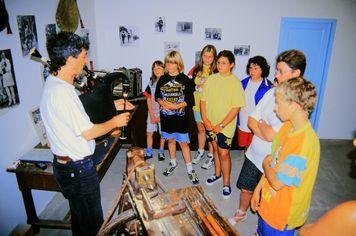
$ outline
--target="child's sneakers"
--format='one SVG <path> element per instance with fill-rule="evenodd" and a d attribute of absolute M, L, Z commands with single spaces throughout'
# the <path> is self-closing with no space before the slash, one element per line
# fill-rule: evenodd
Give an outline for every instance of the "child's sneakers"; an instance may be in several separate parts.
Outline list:
<path fill-rule="evenodd" d="M 247 213 L 243 211 L 242 211 L 239 209 L 234 216 L 228 219 L 229 223 L 233 226 L 235 226 L 237 223 L 242 222 L 247 219 Z"/>
<path fill-rule="evenodd" d="M 147 160 L 152 158 L 153 157 L 152 154 L 148 155 L 147 153 L 144 158 L 144 160 Z"/>
<path fill-rule="evenodd" d="M 204 155 L 204 152 L 200 152 L 198 150 L 192 160 L 193 165 L 194 164 L 198 164 L 200 162 Z"/>
<path fill-rule="evenodd" d="M 227 200 L 228 199 L 230 198 L 231 194 L 231 187 L 229 186 L 224 186 L 222 190 L 222 195 L 223 199 Z"/>
<path fill-rule="evenodd" d="M 211 168 L 214 164 L 214 160 L 213 155 L 209 155 L 208 153 L 207 158 L 203 164 L 202 164 L 201 168 L 206 169 L 206 170 Z"/>
<path fill-rule="evenodd" d="M 165 156 L 164 153 L 158 153 L 158 161 L 161 162 L 165 160 Z"/>
<path fill-rule="evenodd" d="M 206 184 L 206 185 L 211 186 L 218 182 L 218 181 L 222 179 L 222 175 L 218 176 L 212 175 L 214 176 L 212 176 L 208 178 L 207 177 Z"/>
<path fill-rule="evenodd" d="M 194 185 L 199 184 L 199 179 L 195 171 L 193 169 L 191 173 L 188 173 L 188 176 L 190 180 Z"/>
<path fill-rule="evenodd" d="M 164 170 L 163 175 L 168 176 L 172 175 L 174 171 L 178 166 L 178 165 L 173 166 L 172 163 L 169 163 L 169 167 L 168 167 Z"/>

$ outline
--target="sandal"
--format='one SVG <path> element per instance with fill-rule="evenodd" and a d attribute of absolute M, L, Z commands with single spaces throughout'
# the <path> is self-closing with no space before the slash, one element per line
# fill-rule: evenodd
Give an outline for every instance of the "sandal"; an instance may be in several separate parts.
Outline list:
<path fill-rule="evenodd" d="M 247 213 L 243 211 L 242 211 L 239 209 L 234 216 L 228 219 L 230 224 L 233 226 L 235 226 L 237 223 L 242 222 L 247 219 Z"/>

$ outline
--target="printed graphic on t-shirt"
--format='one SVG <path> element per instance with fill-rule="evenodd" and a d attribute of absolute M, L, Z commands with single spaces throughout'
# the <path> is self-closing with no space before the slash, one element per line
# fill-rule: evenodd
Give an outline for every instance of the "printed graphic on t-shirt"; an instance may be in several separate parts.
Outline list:
<path fill-rule="evenodd" d="M 163 86 L 160 89 L 162 96 L 162 100 L 173 103 L 174 104 L 178 104 L 185 101 L 185 97 L 184 95 L 185 85 L 181 84 L 174 80 L 167 83 Z M 161 110 L 163 116 L 184 116 L 185 114 L 185 109 L 183 108 L 179 108 L 181 109 L 171 110 L 170 111 L 163 109 Z"/>

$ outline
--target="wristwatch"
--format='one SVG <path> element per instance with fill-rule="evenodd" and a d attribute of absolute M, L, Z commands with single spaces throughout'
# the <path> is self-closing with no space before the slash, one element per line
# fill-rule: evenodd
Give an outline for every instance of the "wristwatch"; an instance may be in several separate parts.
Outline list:
<path fill-rule="evenodd" d="M 219 127 L 223 129 L 225 127 L 223 123 L 221 123 L 220 122 Z"/>

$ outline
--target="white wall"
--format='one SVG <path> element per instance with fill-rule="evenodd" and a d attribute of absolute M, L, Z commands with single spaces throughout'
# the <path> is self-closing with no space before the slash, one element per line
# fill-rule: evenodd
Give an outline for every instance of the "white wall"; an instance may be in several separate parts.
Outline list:
<path fill-rule="evenodd" d="M 280 18 L 285 17 L 326 18 L 337 20 L 334 48 L 331 58 L 326 89 L 324 96 L 318 131 L 320 138 L 345 139 L 351 139 L 356 128 L 356 111 L 354 103 L 356 99 L 356 77 L 352 70 L 356 61 L 355 45 L 356 37 L 356 2 L 349 0 L 334 1 L 330 0 L 312 0 L 292 1 L 274 0 L 270 1 L 212 0 L 208 1 L 200 0 L 187 0 L 175 1 L 153 0 L 149 1 L 139 0 L 95 0 L 98 59 L 98 68 L 113 69 L 121 66 L 130 67 L 138 67 L 143 70 L 144 86 L 149 80 L 151 63 L 155 60 L 164 58 L 164 41 L 179 41 L 187 73 L 194 63 L 194 53 L 208 43 L 214 44 L 218 50 L 227 49 L 233 50 L 234 45 L 251 45 L 251 55 L 264 55 L 270 63 L 272 68 L 270 78 L 273 79 L 274 69 L 274 62 L 277 52 L 279 38 Z M 120 47 L 117 30 L 120 25 L 139 27 L 141 41 L 139 47 Z M 204 27 L 213 27 L 222 28 L 222 41 L 208 41 L 204 39 Z M 176 33 L 176 21 L 193 21 L 193 34 L 189 35 Z M 167 23 L 167 32 L 163 34 L 154 33 L 154 19 L 158 16 L 165 16 Z M 248 57 L 236 57 L 237 65 L 234 71 L 239 78 L 245 78 L 245 67 Z"/>
<path fill-rule="evenodd" d="M 143 70 L 144 86 L 147 84 L 152 61 L 164 58 L 164 41 L 179 41 L 181 50 L 186 67 L 186 72 L 193 66 L 195 53 L 208 43 L 214 44 L 218 50 L 227 49 L 233 50 L 234 45 L 251 45 L 251 55 L 264 55 L 270 63 L 272 68 L 270 78 L 273 78 L 274 62 L 277 52 L 281 17 L 333 18 L 337 20 L 336 31 L 325 94 L 320 119 L 318 133 L 321 138 L 342 139 L 351 139 L 355 130 L 356 112 L 354 102 L 356 98 L 355 88 L 356 84 L 356 77 L 353 69 L 356 62 L 356 14 L 356 2 L 351 0 L 305 0 L 293 1 L 273 0 L 267 1 L 259 0 L 253 1 L 231 0 L 183 0 L 177 1 L 155 0 L 79 0 L 78 2 L 85 25 L 90 31 L 91 49 L 90 56 L 94 61 L 95 68 L 111 70 L 123 66 L 130 68 L 138 67 Z M 38 141 L 27 112 L 39 103 L 42 86 L 40 79 L 40 66 L 27 58 L 22 57 L 17 28 L 16 15 L 35 15 L 40 51 L 46 56 L 44 24 L 56 22 L 54 17 L 58 0 L 5 0 L 10 16 L 10 22 L 13 32 L 13 36 L 7 36 L 4 30 L 0 35 L 0 49 L 11 49 L 21 104 L 0 117 L 0 145 L 1 149 L 0 172 L 0 184 L 7 194 L 0 194 L 0 234 L 7 233 L 18 223 L 25 223 L 26 220 L 21 196 L 14 175 L 5 172 L 6 166 L 33 147 Z M 141 39 L 138 47 L 121 47 L 119 43 L 118 30 L 119 25 L 138 27 Z M 204 36 L 204 27 L 213 27 L 222 28 L 222 41 L 205 41 Z M 193 34 L 187 35 L 176 33 L 176 21 L 193 21 Z M 167 23 L 165 34 L 154 33 L 154 19 L 159 16 L 165 16 Z M 237 57 L 237 65 L 234 71 L 241 80 L 245 75 L 245 66 L 249 57 Z M 36 209 L 41 210 L 52 195 L 41 192 L 35 194 Z"/>
<path fill-rule="evenodd" d="M 45 24 L 55 23 L 55 13 L 58 2 L 57 0 L 48 0 L 44 1 L 36 0 L 6 0 L 5 3 L 10 16 L 10 23 L 13 34 L 8 36 L 5 30 L 0 33 L 0 50 L 11 49 L 16 79 L 21 104 L 6 111 L 2 108 L 1 113 L 5 113 L 0 116 L 0 148 L 1 152 L 0 165 L 0 184 L 1 188 L 0 201 L 0 235 L 7 235 L 19 223 L 26 224 L 26 216 L 21 194 L 18 188 L 15 174 L 6 172 L 6 169 L 12 161 L 19 158 L 33 147 L 39 142 L 29 116 L 29 110 L 34 107 L 39 105 L 42 88 L 42 83 L 40 75 L 41 71 L 39 63 L 32 61 L 27 57 L 23 57 L 20 44 L 16 15 L 35 15 L 36 26 L 39 44 L 39 51 L 45 56 L 47 56 L 45 45 Z M 93 0 L 80 0 L 78 3 L 82 14 L 85 19 L 84 24 L 90 31 L 94 23 L 94 8 Z M 53 192 L 37 191 L 33 191 L 34 200 L 38 214 L 53 196 Z M 91 50 L 91 57 L 96 56 L 95 45 Z"/>

